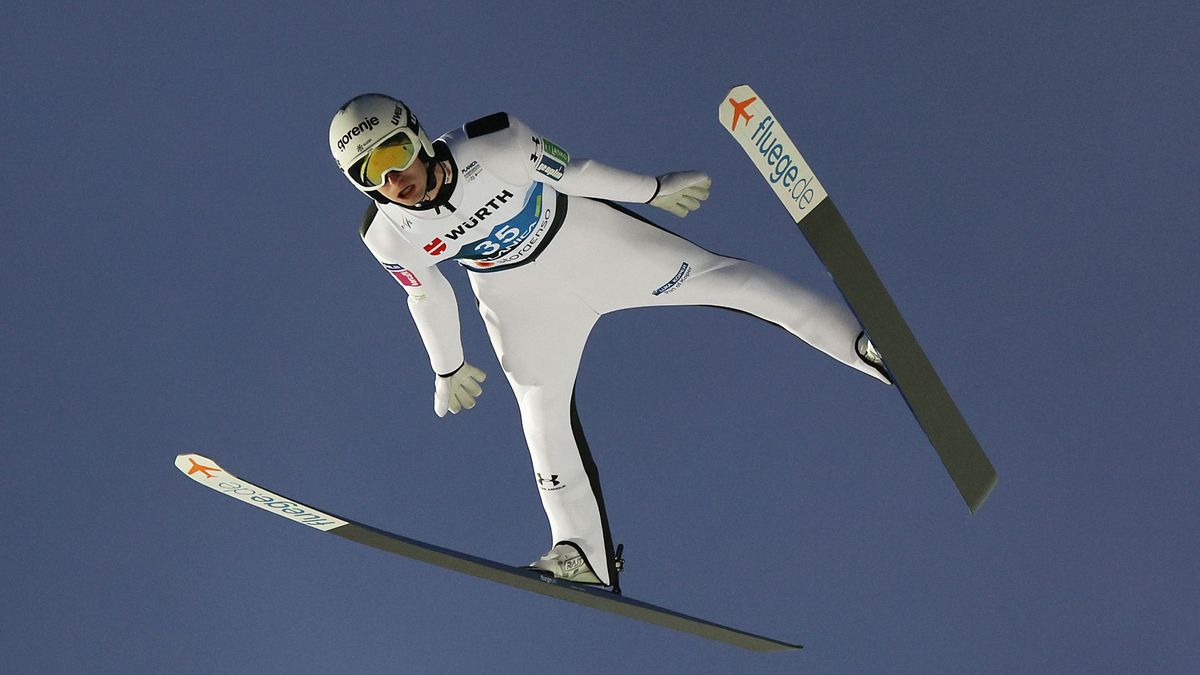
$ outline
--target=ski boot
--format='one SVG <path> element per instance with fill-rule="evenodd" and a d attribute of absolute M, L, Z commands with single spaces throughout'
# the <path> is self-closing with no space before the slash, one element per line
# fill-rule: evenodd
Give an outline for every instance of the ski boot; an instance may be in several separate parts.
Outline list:
<path fill-rule="evenodd" d="M 551 573 L 554 577 L 582 584 L 599 585 L 604 585 L 594 571 L 591 565 L 582 551 L 575 543 L 564 541 L 557 544 L 527 567 Z"/>
<path fill-rule="evenodd" d="M 862 330 L 857 337 L 855 343 L 855 350 L 861 359 L 880 373 L 887 382 L 894 385 L 894 382 L 890 374 L 887 370 L 882 357 L 880 353 L 872 343 L 866 333 Z"/>
<path fill-rule="evenodd" d="M 621 593 L 616 577 L 624 567 L 624 561 L 621 557 L 623 545 L 617 547 L 614 562 L 615 570 L 611 585 L 602 582 L 578 545 L 567 540 L 558 543 L 537 560 L 529 564 L 528 568 L 547 572 L 558 578 L 576 583 L 603 587 L 608 586 L 616 595 Z"/>

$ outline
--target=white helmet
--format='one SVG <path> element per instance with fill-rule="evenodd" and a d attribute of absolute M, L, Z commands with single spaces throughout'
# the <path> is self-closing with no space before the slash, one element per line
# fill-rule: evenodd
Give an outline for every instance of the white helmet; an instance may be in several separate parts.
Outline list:
<path fill-rule="evenodd" d="M 379 201 L 388 201 L 376 192 L 389 170 L 406 170 L 421 154 L 427 163 L 435 154 L 432 144 L 416 118 L 403 102 L 385 95 L 371 93 L 355 97 L 342 106 L 334 116 L 330 126 L 329 139 L 331 152 L 338 166 L 355 187 Z"/>

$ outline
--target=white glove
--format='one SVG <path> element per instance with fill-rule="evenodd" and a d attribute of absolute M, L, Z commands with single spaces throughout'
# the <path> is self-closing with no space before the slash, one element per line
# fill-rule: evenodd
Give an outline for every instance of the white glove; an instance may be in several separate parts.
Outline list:
<path fill-rule="evenodd" d="M 457 414 L 463 409 L 470 409 L 474 407 L 476 398 L 483 392 L 480 383 L 486 379 L 485 372 L 465 362 L 457 370 L 448 375 L 437 375 L 435 383 L 435 392 L 434 411 L 440 417 L 444 417 L 447 412 Z"/>
<path fill-rule="evenodd" d="M 708 198 L 712 181 L 705 173 L 698 171 L 686 171 L 665 174 L 657 178 L 659 186 L 657 194 L 648 204 L 666 210 L 683 218 L 690 212 L 699 208 L 700 202 Z"/>

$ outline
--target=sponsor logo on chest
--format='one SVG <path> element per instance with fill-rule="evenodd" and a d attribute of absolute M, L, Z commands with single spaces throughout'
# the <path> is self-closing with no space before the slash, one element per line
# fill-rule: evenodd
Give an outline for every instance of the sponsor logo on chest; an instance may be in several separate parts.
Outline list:
<path fill-rule="evenodd" d="M 424 250 L 431 255 L 436 256 L 445 252 L 448 247 L 444 240 L 456 241 L 478 226 L 491 218 L 510 200 L 515 197 L 508 189 L 504 189 L 489 200 L 466 219 L 440 237 L 436 237 L 424 246 Z"/>

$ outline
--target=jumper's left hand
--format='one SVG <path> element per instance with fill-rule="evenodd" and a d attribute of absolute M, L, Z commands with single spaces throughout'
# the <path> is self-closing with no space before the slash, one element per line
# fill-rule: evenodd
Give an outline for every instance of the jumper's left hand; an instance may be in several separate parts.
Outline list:
<path fill-rule="evenodd" d="M 648 203 L 668 211 L 680 217 L 684 217 L 689 213 L 698 209 L 702 201 L 708 198 L 712 180 L 702 171 L 686 171 L 665 174 L 658 177 L 659 189 L 657 195 Z"/>
<path fill-rule="evenodd" d="M 464 362 L 456 371 L 447 375 L 437 375 L 435 382 L 435 397 L 434 404 L 435 414 L 442 418 L 448 413 L 457 414 L 464 409 L 470 409 L 474 407 L 476 398 L 482 394 L 482 388 L 480 384 L 487 378 L 484 372 L 468 363 Z"/>

